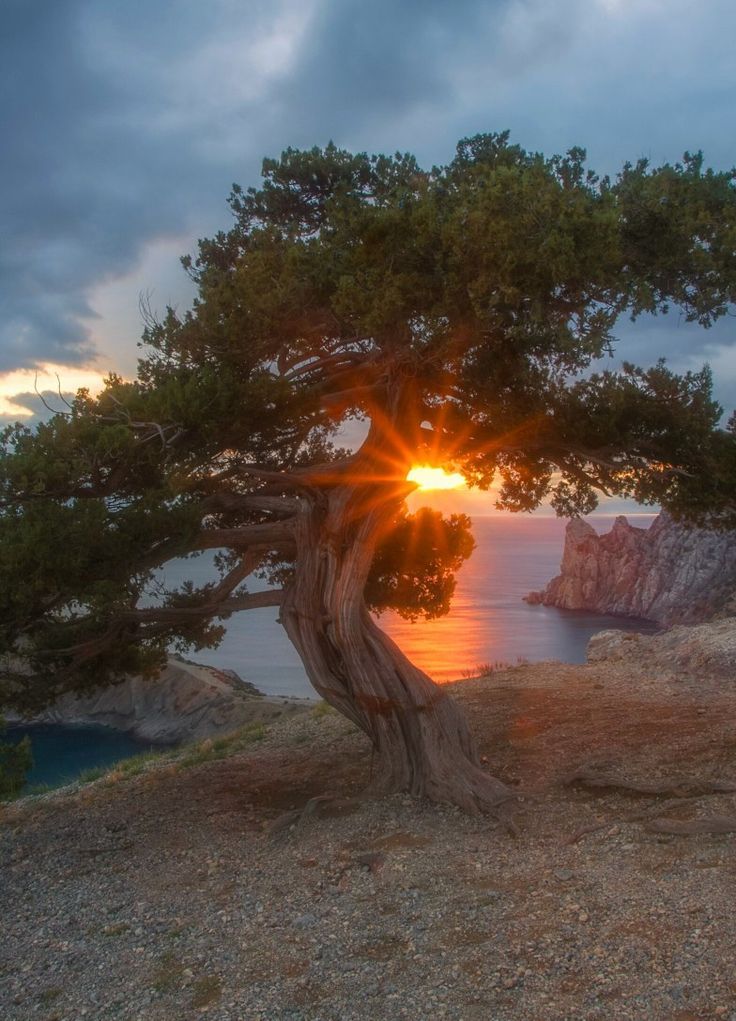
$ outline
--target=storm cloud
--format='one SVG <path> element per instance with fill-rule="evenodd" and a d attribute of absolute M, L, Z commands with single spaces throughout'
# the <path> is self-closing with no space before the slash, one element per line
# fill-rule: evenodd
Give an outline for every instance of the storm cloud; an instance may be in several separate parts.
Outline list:
<path fill-rule="evenodd" d="M 357 150 L 413 150 L 425 164 L 451 159 L 455 141 L 465 134 L 511 127 L 514 138 L 528 147 L 560 152 L 572 144 L 586 144 L 599 168 L 611 172 L 627 158 L 677 159 L 685 148 L 704 148 L 709 162 L 724 166 L 733 162 L 735 73 L 729 43 L 736 28 L 736 10 L 721 0 L 694 9 L 680 0 L 666 4 L 647 0 L 567 0 L 555 5 L 529 0 L 377 0 L 372 5 L 350 0 L 282 0 L 277 4 L 228 0 L 142 0 L 115 5 L 96 0 L 5 0 L 0 58 L 2 154 L 0 200 L 0 372 L 45 362 L 90 364 L 102 337 L 120 335 L 101 319 L 95 294 L 130 276 L 130 347 L 139 333 L 135 271 L 152 245 L 180 238 L 182 252 L 229 222 L 225 201 L 232 182 L 255 183 L 261 158 L 287 147 L 335 142 Z M 679 330 L 673 316 L 656 327 L 623 334 L 621 354 L 643 362 L 670 351 L 675 362 L 689 365 L 708 349 L 726 365 L 734 339 L 729 327 L 714 336 Z"/>

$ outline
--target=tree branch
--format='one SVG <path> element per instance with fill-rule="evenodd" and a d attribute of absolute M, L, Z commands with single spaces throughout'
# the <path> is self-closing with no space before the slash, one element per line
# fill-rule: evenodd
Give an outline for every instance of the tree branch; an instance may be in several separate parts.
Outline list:
<path fill-rule="evenodd" d="M 299 510 L 299 502 L 297 498 L 282 496 L 272 496 L 259 493 L 249 494 L 241 494 L 230 492 L 223 492 L 214 494 L 204 500 L 203 505 L 206 510 L 229 512 L 246 511 L 263 511 L 289 517 L 293 516 Z"/>
<path fill-rule="evenodd" d="M 271 521 L 263 523 L 246 525 L 233 528 L 216 528 L 204 530 L 193 545 L 192 549 L 199 550 L 223 548 L 240 549 L 245 549 L 256 546 L 268 548 L 293 540 L 294 534 L 293 521 L 290 519 L 286 521 Z"/>
<path fill-rule="evenodd" d="M 122 612 L 117 619 L 123 624 L 140 623 L 184 624 L 208 617 L 224 618 L 238 611 L 266 607 L 279 606 L 283 598 L 283 589 L 269 589 L 260 592 L 248 593 L 228 599 L 208 603 L 200 606 L 145 608 Z"/>

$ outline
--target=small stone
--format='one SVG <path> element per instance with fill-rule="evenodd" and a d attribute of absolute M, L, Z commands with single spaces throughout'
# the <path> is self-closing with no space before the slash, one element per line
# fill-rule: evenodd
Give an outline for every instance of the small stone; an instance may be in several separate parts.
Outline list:
<path fill-rule="evenodd" d="M 372 873 L 377 873 L 383 866 L 385 862 L 385 856 L 379 852 L 367 852 L 356 855 L 356 862 L 366 868 Z"/>
<path fill-rule="evenodd" d="M 553 870 L 553 875 L 558 879 L 564 882 L 566 882 L 574 878 L 575 872 L 568 868 L 557 868 Z"/>
<path fill-rule="evenodd" d="M 588 921 L 589 917 L 588 913 L 583 911 L 578 916 L 578 920 L 579 922 L 584 923 Z"/>
<path fill-rule="evenodd" d="M 307 929 L 316 925 L 318 920 L 317 920 L 316 916 L 310 913 L 307 913 L 296 918 L 294 922 L 294 927 L 300 929 Z"/>

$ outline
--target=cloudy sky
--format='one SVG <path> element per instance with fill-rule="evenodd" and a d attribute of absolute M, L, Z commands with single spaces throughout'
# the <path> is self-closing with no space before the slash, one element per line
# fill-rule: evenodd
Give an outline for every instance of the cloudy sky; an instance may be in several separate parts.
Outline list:
<path fill-rule="evenodd" d="M 0 200 L 0 420 L 15 420 L 34 406 L 34 374 L 44 387 L 92 385 L 106 369 L 134 373 L 140 329 L 139 296 L 147 292 L 154 310 L 192 299 L 178 256 L 193 250 L 197 239 L 230 225 L 226 201 L 232 182 L 257 183 L 261 158 L 286 148 L 334 142 L 353 150 L 414 152 L 425 166 L 451 160 L 457 139 L 465 135 L 508 128 L 522 146 L 551 153 L 582 144 L 596 170 L 613 173 L 626 160 L 676 161 L 686 149 L 703 149 L 708 163 L 723 170 L 736 162 L 736 63 L 733 59 L 736 6 L 729 0 L 492 0 L 269 0 L 126 0 L 4 0 L 0 65 L 2 150 Z M 706 333 L 670 317 L 623 330 L 617 356 L 648 362 L 663 354 L 679 369 L 711 362 L 722 403 L 736 405 L 736 318 Z"/>

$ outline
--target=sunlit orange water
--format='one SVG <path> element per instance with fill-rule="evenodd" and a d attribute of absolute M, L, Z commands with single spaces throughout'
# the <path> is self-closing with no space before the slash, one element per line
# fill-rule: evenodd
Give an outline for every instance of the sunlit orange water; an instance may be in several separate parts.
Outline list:
<path fill-rule="evenodd" d="M 484 663 L 550 659 L 572 662 L 584 662 L 586 643 L 592 634 L 609 626 L 638 630 L 641 625 L 621 619 L 582 612 L 563 611 L 524 603 L 521 598 L 531 590 L 540 589 L 558 572 L 562 553 L 565 522 L 553 518 L 498 516 L 491 518 L 475 518 L 472 526 L 478 547 L 459 573 L 457 590 L 450 615 L 432 622 L 407 623 L 394 614 L 384 614 L 378 621 L 413 661 L 438 681 L 454 679 Z M 270 694 L 316 697 L 297 656 L 276 619 L 276 609 L 263 609 L 235 615 L 228 623 L 228 632 L 220 648 L 191 654 L 193 659 L 232 670 Z M 198 581 L 208 580 L 207 563 L 203 561 L 182 561 L 167 577 L 171 584 L 199 573 Z M 608 530 L 614 519 L 593 519 L 600 531 Z M 651 517 L 635 522 L 646 528 Z"/>

